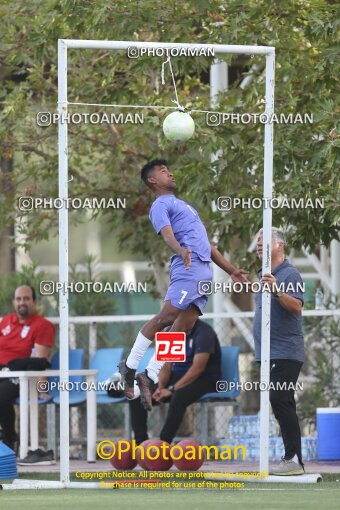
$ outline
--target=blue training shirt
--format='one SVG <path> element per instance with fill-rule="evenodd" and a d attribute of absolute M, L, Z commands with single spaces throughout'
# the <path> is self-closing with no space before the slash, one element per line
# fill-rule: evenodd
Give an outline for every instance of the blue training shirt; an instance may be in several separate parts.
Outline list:
<path fill-rule="evenodd" d="M 159 234 L 162 228 L 166 226 L 171 226 L 176 239 L 183 248 L 190 248 L 199 258 L 202 262 L 211 262 L 211 248 L 205 227 L 202 222 L 197 211 L 191 206 L 184 201 L 171 194 L 159 196 L 153 203 L 151 207 L 149 217 L 155 230 Z"/>
<path fill-rule="evenodd" d="M 280 304 L 279 299 L 274 297 L 272 293 L 271 298 L 270 344 L 270 359 L 290 359 L 302 362 L 304 361 L 304 341 L 302 332 L 301 317 L 301 313 L 297 315 L 293 314 L 287 310 Z M 302 279 L 298 270 L 285 259 L 283 263 L 279 264 L 272 272 L 276 279 L 279 286 L 283 281 L 284 287 L 283 291 L 289 295 L 299 299 L 304 303 L 303 292 L 298 288 L 297 283 L 303 285 Z M 261 324 L 262 302 L 262 293 L 258 291 L 255 295 L 256 309 L 253 324 L 253 333 L 255 344 L 255 357 L 256 361 L 261 361 Z M 259 273 L 260 280 L 262 276 L 262 269 Z"/>

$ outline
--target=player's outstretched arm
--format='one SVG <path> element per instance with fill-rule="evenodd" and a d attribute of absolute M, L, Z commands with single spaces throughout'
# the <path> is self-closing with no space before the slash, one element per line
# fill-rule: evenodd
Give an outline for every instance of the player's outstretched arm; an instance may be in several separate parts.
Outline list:
<path fill-rule="evenodd" d="M 171 226 L 169 225 L 162 228 L 160 232 L 164 240 L 173 253 L 174 253 L 181 257 L 185 265 L 186 269 L 189 269 L 191 265 L 191 254 L 192 250 L 183 248 L 178 242 L 175 237 Z"/>
<path fill-rule="evenodd" d="M 215 245 L 211 243 L 211 258 L 213 262 L 223 270 L 229 274 L 234 282 L 238 282 L 245 283 L 250 281 L 247 278 L 247 273 L 245 270 L 236 268 L 224 258 Z"/>

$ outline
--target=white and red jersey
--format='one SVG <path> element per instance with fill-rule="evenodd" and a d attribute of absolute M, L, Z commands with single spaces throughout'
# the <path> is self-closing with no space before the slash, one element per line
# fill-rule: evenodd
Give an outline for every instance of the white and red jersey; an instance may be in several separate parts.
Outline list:
<path fill-rule="evenodd" d="M 4 316 L 0 323 L 0 364 L 5 365 L 13 359 L 30 357 L 35 343 L 49 347 L 53 346 L 55 338 L 55 327 L 51 322 L 44 318 L 36 312 L 35 314 L 25 320 L 20 324 L 18 315 L 15 313 Z"/>

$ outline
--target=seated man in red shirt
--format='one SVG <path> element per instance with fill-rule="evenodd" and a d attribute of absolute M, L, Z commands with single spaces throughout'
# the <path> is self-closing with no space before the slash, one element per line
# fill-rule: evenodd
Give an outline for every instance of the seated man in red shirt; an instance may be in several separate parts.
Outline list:
<path fill-rule="evenodd" d="M 14 294 L 13 305 L 16 313 L 8 314 L 0 321 L 0 365 L 5 365 L 15 359 L 30 357 L 34 348 L 35 350 L 35 356 L 48 359 L 55 339 L 55 329 L 53 324 L 41 316 L 36 311 L 36 296 L 35 291 L 32 287 L 24 285 L 17 288 Z M 15 420 L 14 401 L 19 395 L 19 381 L 15 379 L 9 379 L 0 379 L 0 423 L 2 430 L 2 441 L 12 449 L 14 449 L 17 439 L 17 435 L 15 429 Z"/>

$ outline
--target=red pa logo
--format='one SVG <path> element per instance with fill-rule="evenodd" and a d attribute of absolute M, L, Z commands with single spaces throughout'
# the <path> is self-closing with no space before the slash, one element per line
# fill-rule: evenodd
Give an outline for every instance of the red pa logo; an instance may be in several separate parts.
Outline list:
<path fill-rule="evenodd" d="M 185 347 L 186 341 L 186 332 L 157 332 L 156 335 L 156 360 L 164 362 L 182 362 L 186 361 L 186 351 Z"/>

